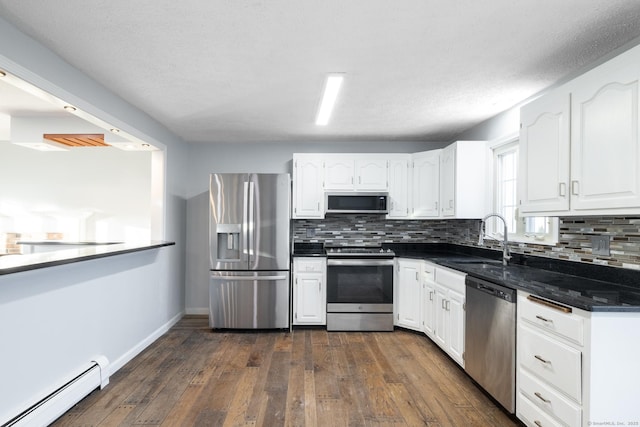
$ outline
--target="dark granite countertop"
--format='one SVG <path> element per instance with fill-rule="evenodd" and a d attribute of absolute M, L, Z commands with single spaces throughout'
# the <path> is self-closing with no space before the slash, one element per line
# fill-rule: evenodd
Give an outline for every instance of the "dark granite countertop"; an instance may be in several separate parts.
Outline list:
<path fill-rule="evenodd" d="M 512 288 L 521 290 L 584 310 L 596 312 L 640 312 L 640 271 L 579 263 L 575 262 L 514 254 L 508 266 L 503 266 L 501 262 L 502 252 L 447 244 L 415 245 L 390 244 L 383 246 L 393 249 L 398 257 L 404 257 L 422 259 L 469 274 L 469 275 Z"/>
<path fill-rule="evenodd" d="M 56 246 L 77 246 L 75 245 L 84 246 L 107 245 L 124 243 L 122 242 L 107 242 L 85 241 L 75 241 L 53 240 L 39 240 L 35 241 L 19 241 L 15 244 L 22 245 L 33 245 Z"/>
<path fill-rule="evenodd" d="M 322 243 L 295 243 L 293 248 L 292 255 L 294 257 L 327 257 Z"/>
<path fill-rule="evenodd" d="M 165 241 L 152 241 L 143 243 L 123 243 L 84 245 L 80 248 L 72 249 L 66 249 L 62 248 L 58 251 L 21 255 L 8 255 L 0 257 L 0 275 L 4 275 L 56 266 L 123 254 L 148 250 L 168 246 L 175 245 L 175 242 Z"/>

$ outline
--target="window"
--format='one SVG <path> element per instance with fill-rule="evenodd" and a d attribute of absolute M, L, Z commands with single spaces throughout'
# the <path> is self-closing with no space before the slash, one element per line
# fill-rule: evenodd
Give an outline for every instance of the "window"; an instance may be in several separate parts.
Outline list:
<path fill-rule="evenodd" d="M 517 185 L 518 169 L 518 140 L 516 136 L 507 140 L 492 144 L 494 172 L 494 210 L 505 218 L 507 227 L 509 241 L 552 245 L 558 242 L 558 219 L 549 217 L 520 217 L 518 210 Z M 503 239 L 504 226 L 498 218 L 491 218 L 486 225 L 487 235 L 499 239 Z"/>

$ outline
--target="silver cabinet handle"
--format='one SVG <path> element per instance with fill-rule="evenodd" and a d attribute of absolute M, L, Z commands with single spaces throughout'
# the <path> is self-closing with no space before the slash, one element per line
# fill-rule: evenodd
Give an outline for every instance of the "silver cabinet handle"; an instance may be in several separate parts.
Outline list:
<path fill-rule="evenodd" d="M 416 270 L 415 277 L 416 275 L 416 281 L 419 281 L 419 274 Z"/>
<path fill-rule="evenodd" d="M 561 197 L 565 197 L 566 195 L 566 183 L 562 182 L 560 183 L 559 184 L 559 196 Z"/>
<path fill-rule="evenodd" d="M 539 427 L 543 427 L 543 426 L 540 421 L 536 421 L 538 420 L 534 421 L 534 424 Z"/>
<path fill-rule="evenodd" d="M 536 315 L 535 317 L 540 320 L 542 320 L 542 321 L 551 323 L 553 321 L 549 319 L 547 319 L 539 315 Z"/>
<path fill-rule="evenodd" d="M 453 208 L 453 199 L 450 199 L 449 202 L 449 208 Z"/>
<path fill-rule="evenodd" d="M 539 399 L 545 403 L 550 403 L 550 400 L 544 398 L 539 392 L 535 392 L 534 395 L 539 398 Z"/>
<path fill-rule="evenodd" d="M 528 295 L 527 300 L 544 306 L 550 308 L 560 311 L 564 313 L 572 313 L 572 308 L 564 306 L 560 304 L 537 297 L 533 295 Z"/>
<path fill-rule="evenodd" d="M 546 360 L 540 356 L 538 355 L 534 355 L 534 358 L 546 364 L 550 364 L 551 362 L 547 360 Z"/>
<path fill-rule="evenodd" d="M 450 302 L 448 299 L 446 302 L 446 310 L 449 311 L 450 311 Z"/>
<path fill-rule="evenodd" d="M 373 259 L 369 260 L 365 259 L 345 259 L 347 260 L 339 259 L 331 259 L 327 260 L 327 267 L 336 266 L 393 266 L 395 262 L 391 259 L 389 260 L 383 259 Z M 399 266 L 396 270 L 399 271 Z"/>
<path fill-rule="evenodd" d="M 575 180 L 574 179 L 571 183 L 571 191 L 572 195 L 579 195 L 579 181 Z"/>
<path fill-rule="evenodd" d="M 441 303 L 441 307 L 442 309 L 446 310 L 446 300 L 443 299 Z"/>
<path fill-rule="evenodd" d="M 438 203 L 436 200 L 435 205 L 435 210 L 437 213 L 438 209 Z"/>
<path fill-rule="evenodd" d="M 435 292 L 431 291 L 429 293 L 429 300 L 432 301 L 433 301 L 433 293 Z"/>
<path fill-rule="evenodd" d="M 362 182 L 362 178 L 360 175 L 358 178 L 358 183 L 361 184 Z"/>

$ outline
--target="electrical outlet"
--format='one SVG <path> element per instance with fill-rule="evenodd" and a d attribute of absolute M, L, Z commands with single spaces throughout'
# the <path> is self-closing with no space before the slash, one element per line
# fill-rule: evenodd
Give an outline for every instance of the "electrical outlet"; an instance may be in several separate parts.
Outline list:
<path fill-rule="evenodd" d="M 610 236 L 591 236 L 592 249 L 592 254 L 597 255 L 610 256 Z"/>

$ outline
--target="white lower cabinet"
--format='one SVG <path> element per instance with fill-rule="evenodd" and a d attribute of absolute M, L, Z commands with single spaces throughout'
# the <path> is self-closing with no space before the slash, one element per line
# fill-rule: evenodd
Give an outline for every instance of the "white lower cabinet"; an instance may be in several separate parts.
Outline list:
<path fill-rule="evenodd" d="M 637 385 L 640 381 L 640 371 L 637 367 L 637 355 L 640 351 L 640 312 L 585 311 L 532 295 L 518 290 L 517 347 L 517 377 L 516 416 L 530 427 L 551 426 L 631 425 L 640 424 L 640 407 L 637 403 L 638 399 Z"/>
<path fill-rule="evenodd" d="M 517 353 L 517 382 L 516 413 L 518 417 L 530 426 L 560 425 L 580 426 L 582 422 L 582 400 L 583 348 L 581 344 L 584 340 L 584 325 L 589 321 L 587 313 L 563 305 L 551 303 L 518 290 Z"/>
<path fill-rule="evenodd" d="M 422 283 L 422 294 L 421 298 L 422 302 L 422 329 L 425 334 L 433 340 L 435 340 L 435 325 L 436 303 L 435 265 L 427 262 L 423 262 Z"/>
<path fill-rule="evenodd" d="M 418 331 L 421 331 L 421 283 L 420 278 L 422 270 L 422 261 L 414 259 L 405 259 L 397 258 L 396 263 L 395 295 L 396 307 L 395 325 Z"/>
<path fill-rule="evenodd" d="M 300 257 L 294 258 L 293 265 L 293 325 L 326 325 L 326 259 L 315 257 Z"/>
<path fill-rule="evenodd" d="M 438 266 L 435 270 L 435 312 L 434 341 L 455 361 L 460 365 L 464 367 L 464 351 L 465 315 L 464 311 L 465 297 L 465 273 Z"/>
<path fill-rule="evenodd" d="M 465 273 L 453 270 L 425 261 L 397 258 L 395 303 L 396 325 L 410 329 L 423 332 L 447 353 L 455 362 L 464 367 L 464 345 L 465 315 L 464 311 L 465 295 Z"/>

